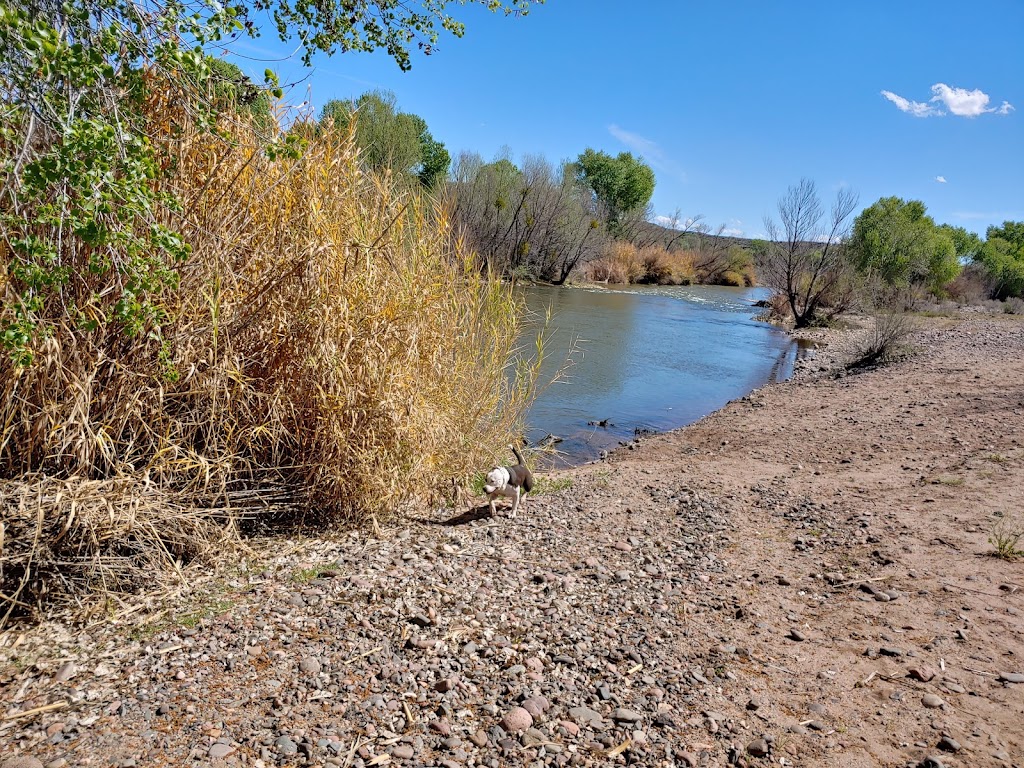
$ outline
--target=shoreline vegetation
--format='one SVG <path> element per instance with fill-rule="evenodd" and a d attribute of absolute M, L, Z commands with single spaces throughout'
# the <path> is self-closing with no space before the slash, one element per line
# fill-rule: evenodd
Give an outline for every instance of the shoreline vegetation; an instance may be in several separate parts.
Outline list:
<path fill-rule="evenodd" d="M 1019 316 L 964 314 L 921 318 L 909 339 L 914 355 L 883 367 L 849 368 L 872 335 L 871 321 L 854 317 L 845 328 L 800 330 L 820 346 L 789 381 L 765 385 L 688 427 L 644 439 L 635 451 L 615 451 L 608 460 L 548 474 L 515 521 L 485 518 L 482 499 L 466 499 L 453 510 L 425 507 L 382 527 L 255 538 L 245 552 L 229 548 L 207 565 L 191 564 L 166 592 L 115 601 L 90 620 L 86 636 L 58 619 L 0 634 L 0 685 L 9 704 L 0 756 L 31 755 L 47 761 L 191 759 L 287 760 L 291 744 L 315 761 L 352 752 L 366 765 L 384 758 L 435 763 L 500 755 L 510 764 L 597 765 L 615 747 L 637 764 L 661 765 L 667 748 L 682 765 L 726 759 L 736 741 L 749 759 L 764 751 L 803 766 L 902 764 L 949 752 L 968 752 L 971 764 L 1001 764 L 1024 750 L 1019 698 L 1024 636 L 1014 629 L 1024 577 L 1018 555 L 1000 556 L 997 532 L 1023 525 L 1013 497 L 1024 480 L 1024 422 L 1018 385 L 1024 370 L 1024 326 Z M 172 730 L 155 742 L 145 735 L 154 711 L 181 724 L 224 722 L 195 741 Z M 423 683 L 402 707 L 405 674 Z"/>
<path fill-rule="evenodd" d="M 531 347 L 516 347 L 526 312 L 513 291 L 517 280 L 541 279 L 560 286 L 578 278 L 608 284 L 763 285 L 775 293 L 765 317 L 802 329 L 831 324 L 852 311 L 874 315 L 873 341 L 858 363 L 864 367 L 898 355 L 913 327 L 905 312 L 930 300 L 998 301 L 1007 312 L 1024 310 L 1024 224 L 1009 221 L 979 236 L 932 221 L 921 202 L 884 197 L 855 216 L 857 197 L 844 189 L 829 213 L 806 178 L 786 191 L 766 241 L 739 239 L 678 213 L 657 225 L 648 206 L 657 179 L 643 158 L 588 148 L 559 166 L 540 158 L 451 156 L 420 116 L 401 111 L 392 94 L 376 92 L 325 106 L 319 119 L 287 109 L 271 72 L 262 88 L 229 63 L 183 51 L 177 38 L 138 34 L 114 45 L 136 8 L 116 0 L 112 9 L 84 1 L 64 27 L 20 9 L 0 10 L 4 107 L 0 136 L 2 241 L 0 245 L 0 504 L 0 625 L 52 604 L 113 600 L 151 570 L 171 574 L 264 526 L 381 526 L 419 504 L 464 498 L 480 468 L 497 462 L 520 436 L 546 351 L 543 330 Z M 362 41 L 368 50 L 383 44 L 401 61 L 403 23 L 421 31 L 432 23 L 414 14 Z M 196 25 L 210 39 L 239 28 L 241 5 Z M 39 71 L 57 72 L 62 86 L 39 85 Z"/>

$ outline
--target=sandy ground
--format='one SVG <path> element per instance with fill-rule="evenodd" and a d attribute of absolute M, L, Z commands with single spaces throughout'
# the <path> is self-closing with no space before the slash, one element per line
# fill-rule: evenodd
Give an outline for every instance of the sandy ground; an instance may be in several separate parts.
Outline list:
<path fill-rule="evenodd" d="M 445 766 L 565 765 L 1024 766 L 1024 562 L 994 558 L 990 532 L 1003 518 L 1024 527 L 1024 326 L 1018 317 L 929 318 L 913 339 L 916 354 L 890 366 L 848 374 L 838 365 L 860 330 L 815 332 L 829 343 L 788 382 L 765 387 L 685 429 L 643 440 L 598 463 L 552 474 L 547 487 L 572 486 L 527 498 L 517 519 L 487 519 L 482 508 L 429 512 L 385 532 L 278 543 L 230 573 L 200 578 L 175 602 L 87 628 L 52 622 L 0 634 L 0 766 L 139 765 L 410 765 Z"/>

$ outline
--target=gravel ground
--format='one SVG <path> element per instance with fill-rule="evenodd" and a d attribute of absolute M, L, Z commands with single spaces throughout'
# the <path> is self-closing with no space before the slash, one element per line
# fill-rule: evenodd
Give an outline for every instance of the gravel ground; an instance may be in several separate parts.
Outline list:
<path fill-rule="evenodd" d="M 189 572 L 190 586 L 172 599 L 146 601 L 130 614 L 84 627 L 56 621 L 0 634 L 0 766 L 366 766 L 763 765 L 1024 766 L 1024 575 L 1021 564 L 991 558 L 987 538 L 994 512 L 1020 510 L 1024 460 L 1024 325 L 1003 318 L 931 319 L 914 339 L 917 355 L 889 367 L 846 376 L 841 366 L 864 330 L 812 332 L 828 345 L 801 363 L 793 381 L 763 388 L 684 430 L 641 440 L 602 462 L 552 474 L 566 490 L 527 497 L 516 520 L 487 518 L 485 504 L 470 510 L 434 510 L 377 534 L 253 542 L 253 555 L 209 574 Z"/>

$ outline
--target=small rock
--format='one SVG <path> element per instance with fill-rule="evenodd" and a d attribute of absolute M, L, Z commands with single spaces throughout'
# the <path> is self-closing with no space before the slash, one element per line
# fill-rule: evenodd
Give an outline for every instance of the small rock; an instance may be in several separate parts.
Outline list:
<path fill-rule="evenodd" d="M 66 662 L 56 672 L 54 679 L 58 682 L 66 682 L 73 678 L 77 673 L 77 666 L 72 662 Z"/>
<path fill-rule="evenodd" d="M 456 680 L 453 678 L 446 678 L 437 682 L 434 687 L 437 692 L 446 693 L 454 689 L 456 685 Z"/>
<path fill-rule="evenodd" d="M 759 709 L 763 706 L 760 700 L 756 697 L 752 697 L 746 704 L 746 709 L 751 711 L 755 711 Z"/>
<path fill-rule="evenodd" d="M 559 724 L 567 733 L 570 737 L 574 737 L 578 735 L 580 731 L 580 727 L 574 722 L 567 720 L 562 720 Z"/>
<path fill-rule="evenodd" d="M 946 703 L 938 695 L 928 693 L 922 697 L 922 704 L 927 708 L 941 708 Z"/>
<path fill-rule="evenodd" d="M 747 744 L 746 749 L 747 753 L 755 757 L 764 757 L 768 755 L 769 751 L 769 745 L 764 739 L 760 738 L 754 740 Z"/>
<path fill-rule="evenodd" d="M 569 716 L 579 725 L 594 728 L 602 726 L 604 722 L 602 716 L 598 713 L 584 706 L 571 708 L 568 712 Z"/>
<path fill-rule="evenodd" d="M 501 726 L 506 732 L 511 733 L 523 732 L 533 726 L 533 718 L 529 711 L 521 707 L 513 707 L 501 720 Z"/>
<path fill-rule="evenodd" d="M 35 757 L 27 756 L 17 756 L 5 760 L 0 766 L 0 768 L 44 768 L 43 763 Z"/>
<path fill-rule="evenodd" d="M 428 726 L 431 730 L 445 737 L 450 736 L 451 732 L 451 725 L 445 718 L 438 718 L 440 719 L 431 720 Z"/>
<path fill-rule="evenodd" d="M 918 667 L 912 667 L 908 669 L 908 674 L 909 676 L 922 682 L 929 682 L 936 676 L 937 672 L 935 669 L 927 665 L 922 665 Z"/>
<path fill-rule="evenodd" d="M 962 747 L 961 747 L 960 743 L 951 737 L 947 736 L 943 736 L 940 740 L 937 745 L 938 748 L 948 752 L 955 753 L 960 751 Z"/>
<path fill-rule="evenodd" d="M 219 742 L 212 745 L 209 749 L 208 754 L 211 759 L 222 759 L 232 754 L 236 750 L 231 745 Z"/>
<path fill-rule="evenodd" d="M 926 756 L 919 765 L 919 768 L 945 768 L 944 764 L 938 756 Z"/>
<path fill-rule="evenodd" d="M 394 747 L 391 751 L 392 756 L 399 759 L 412 759 L 415 753 L 414 749 L 411 745 L 401 744 Z"/>
<path fill-rule="evenodd" d="M 643 720 L 643 715 L 632 710 L 620 707 L 613 710 L 610 715 L 611 719 L 617 722 L 635 723 Z"/>
<path fill-rule="evenodd" d="M 806 640 L 806 636 L 802 632 L 795 628 L 790 630 L 788 637 L 797 642 L 802 642 Z"/>
<path fill-rule="evenodd" d="M 1018 684 L 1024 683 L 1024 674 L 1016 673 L 1000 672 L 998 678 L 1002 682 Z"/>
<path fill-rule="evenodd" d="M 299 667 L 302 672 L 309 675 L 319 675 L 321 671 L 321 665 L 318 659 L 311 657 L 305 657 L 299 662 Z"/>
<path fill-rule="evenodd" d="M 881 647 L 878 652 L 882 655 L 892 657 L 900 657 L 904 655 L 904 652 L 900 649 L 893 647 Z"/>

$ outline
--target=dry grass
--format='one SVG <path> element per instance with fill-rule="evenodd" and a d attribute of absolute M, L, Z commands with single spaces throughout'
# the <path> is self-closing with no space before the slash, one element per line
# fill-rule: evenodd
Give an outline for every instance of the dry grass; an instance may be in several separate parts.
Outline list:
<path fill-rule="evenodd" d="M 994 556 L 1007 561 L 1013 561 L 1024 556 L 1024 551 L 1017 546 L 1024 536 L 1024 523 L 1015 516 L 1001 516 L 993 526 L 988 540 L 994 549 Z"/>
<path fill-rule="evenodd" d="M 527 356 L 515 348 L 525 310 L 509 286 L 481 273 L 478 261 L 455 238 L 446 210 L 385 180 L 362 173 L 350 137 L 316 137 L 301 159 L 268 159 L 254 126 L 234 123 L 230 142 L 189 127 L 166 141 L 167 189 L 184 202 L 184 213 L 165 216 L 193 247 L 192 256 L 180 269 L 180 284 L 159 298 L 168 315 L 159 339 L 128 338 L 103 328 L 90 331 L 60 313 L 60 301 L 47 304 L 56 332 L 34 341 L 35 360 L 28 368 L 0 358 L 0 466 L 3 534 L 0 538 L 0 605 L 23 608 L 66 582 L 115 589 L 130 581 L 118 568 L 154 567 L 195 557 L 233 528 L 238 504 L 252 512 L 264 490 L 306 519 L 331 524 L 384 520 L 412 501 L 432 502 L 472 476 L 521 436 L 523 414 L 532 397 L 543 345 Z M 187 123 L 169 104 L 153 103 L 155 126 Z"/>
<path fill-rule="evenodd" d="M 588 264 L 585 271 L 586 279 L 597 282 L 605 282 L 613 284 L 631 284 L 640 283 L 666 285 L 685 285 L 695 282 L 697 278 L 692 254 L 687 252 L 670 252 L 662 247 L 651 246 L 640 249 L 628 242 L 613 242 L 604 255 Z"/>
<path fill-rule="evenodd" d="M 907 352 L 909 338 L 917 328 L 914 318 L 905 312 L 895 311 L 888 311 L 875 315 L 873 327 L 862 343 L 857 346 L 851 359 L 847 364 L 847 368 L 861 368 L 889 362 Z"/>

